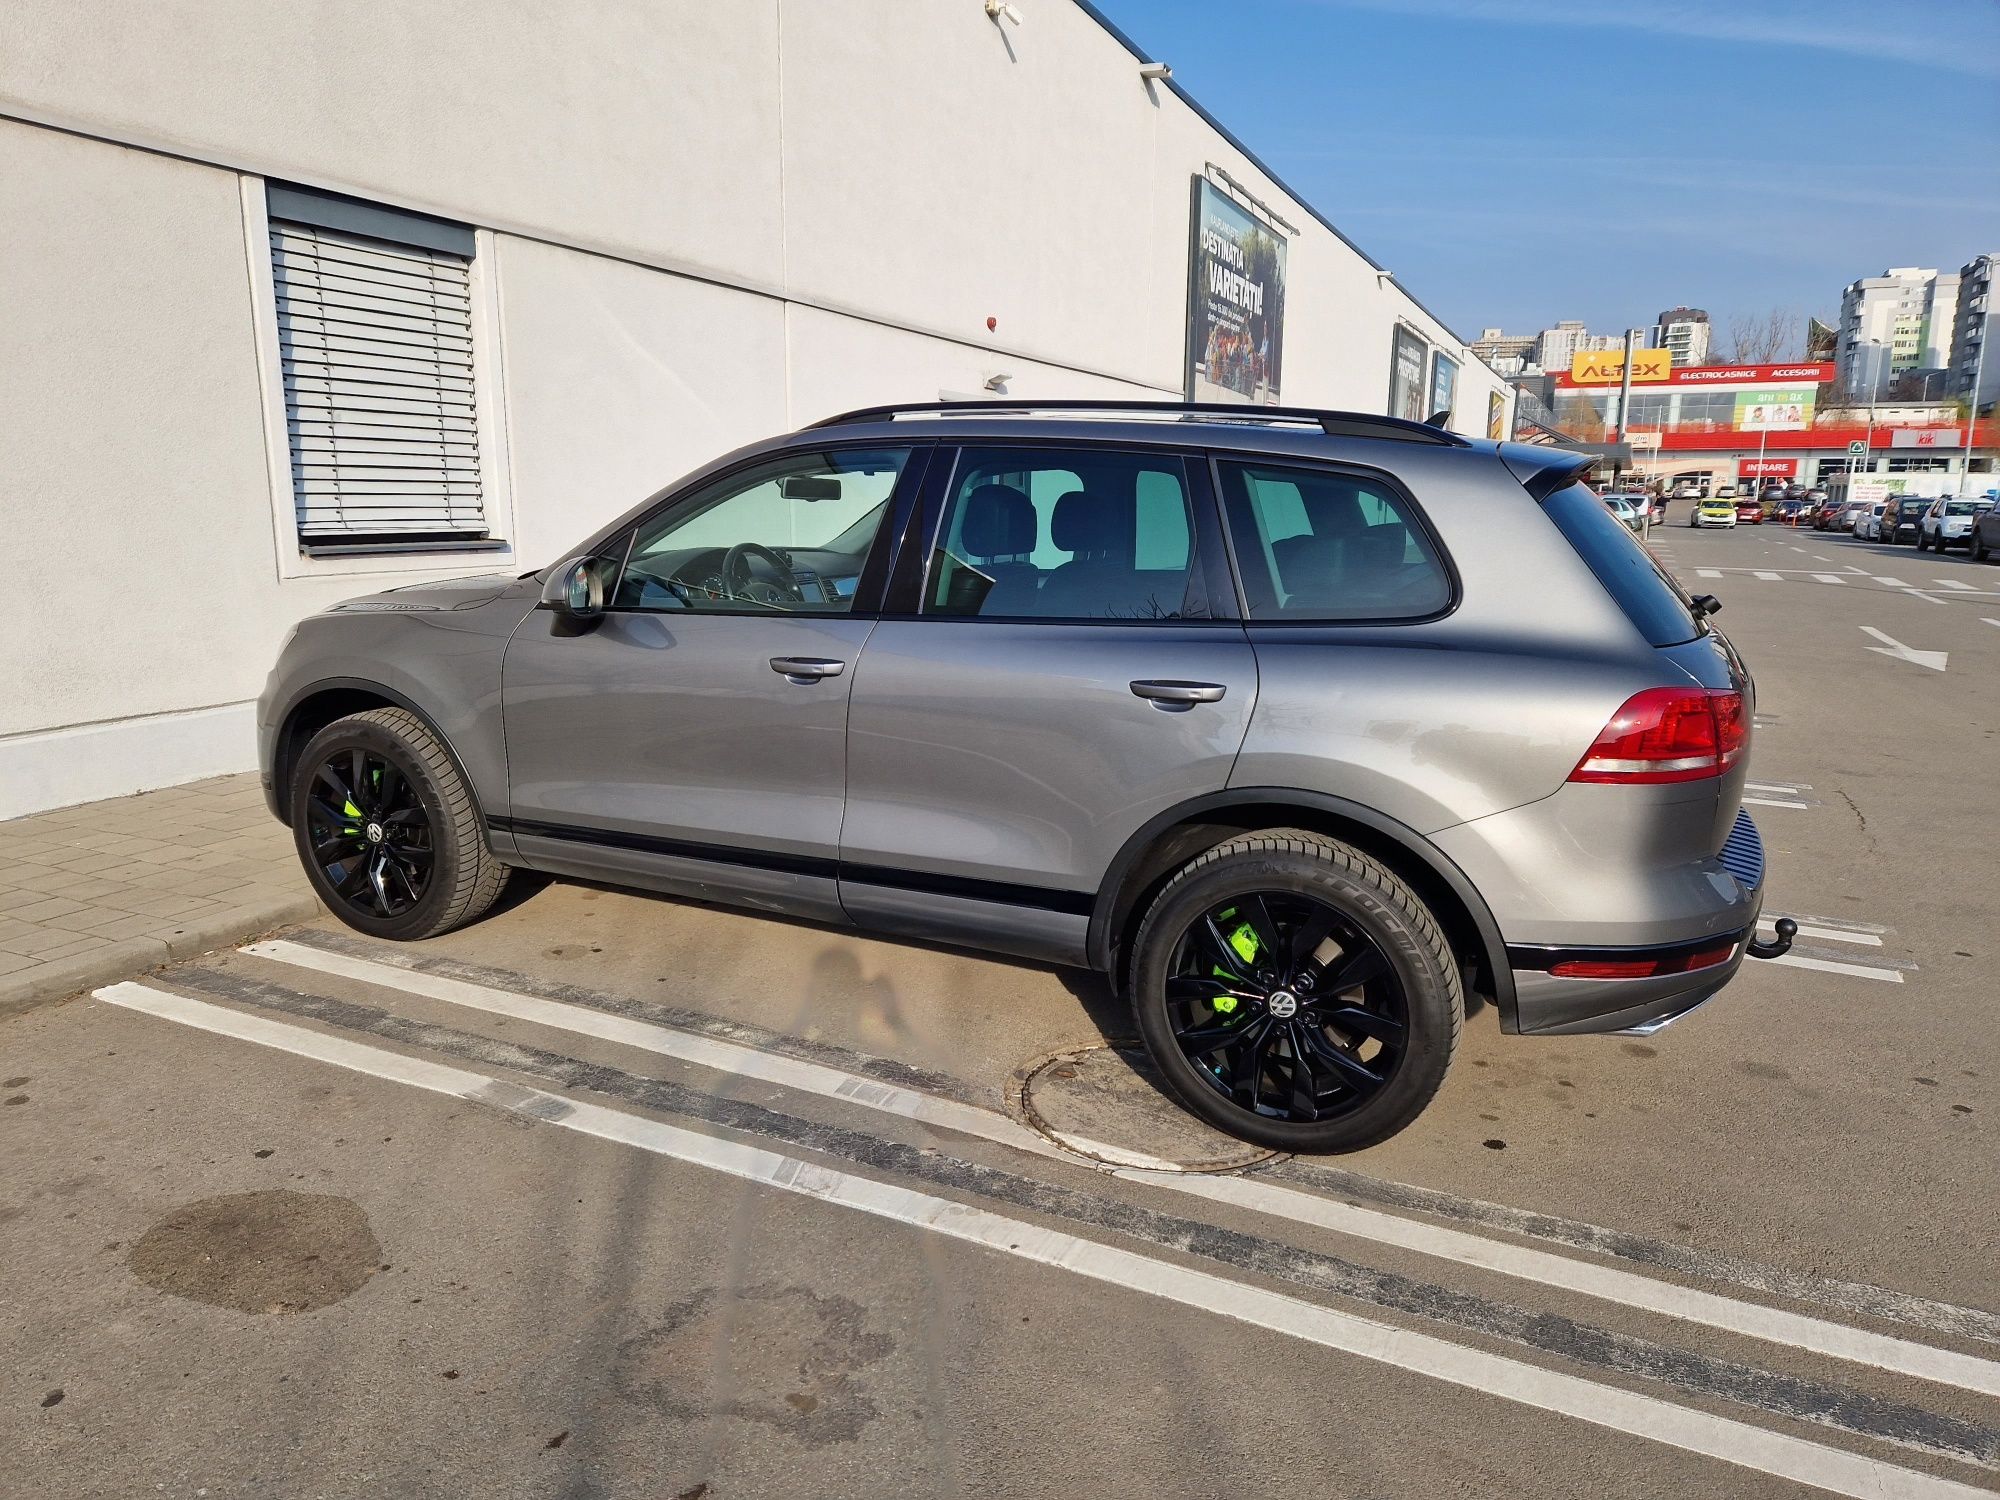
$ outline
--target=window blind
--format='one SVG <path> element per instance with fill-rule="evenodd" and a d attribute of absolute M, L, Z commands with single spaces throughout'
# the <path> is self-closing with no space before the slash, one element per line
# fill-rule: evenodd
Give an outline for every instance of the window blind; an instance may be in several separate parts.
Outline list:
<path fill-rule="evenodd" d="M 273 214 L 270 237 L 295 503 L 301 543 L 477 539 L 487 536 L 480 472 L 471 331 L 470 256 L 423 245 L 392 242 L 315 223 L 284 219 Z"/>

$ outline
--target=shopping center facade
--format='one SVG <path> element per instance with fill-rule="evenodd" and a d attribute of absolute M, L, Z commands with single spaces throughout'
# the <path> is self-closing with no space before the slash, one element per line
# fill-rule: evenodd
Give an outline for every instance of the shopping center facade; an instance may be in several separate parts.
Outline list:
<path fill-rule="evenodd" d="M 1774 480 L 1842 489 L 1850 476 L 1880 485 L 1884 493 L 1937 494 L 1982 491 L 1994 483 L 1992 418 L 1983 419 L 1970 435 L 1961 409 L 1947 404 L 1833 404 L 1838 368 L 1833 361 L 1754 365 L 1704 365 L 1685 368 L 1637 359 L 1629 415 L 1620 423 L 1621 385 L 1616 359 L 1576 368 L 1553 379 L 1555 412 L 1566 430 L 1588 436 L 1617 435 L 1632 448 L 1634 473 L 1644 481 L 1692 481 L 1709 489 Z M 1968 435 L 1974 438 L 1970 473 L 1966 468 Z"/>

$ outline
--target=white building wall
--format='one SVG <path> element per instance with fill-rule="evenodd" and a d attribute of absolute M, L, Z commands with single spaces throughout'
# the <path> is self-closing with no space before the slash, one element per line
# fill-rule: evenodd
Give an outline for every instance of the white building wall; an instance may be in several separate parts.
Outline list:
<path fill-rule="evenodd" d="M 1182 388 L 1191 177 L 1218 165 L 1291 222 L 1282 398 L 1289 404 L 1386 409 L 1392 327 L 1403 320 L 1460 363 L 1454 427 L 1483 436 L 1495 374 L 1172 93 L 1140 81 L 1137 61 L 1082 9 L 1046 3 L 1022 29 L 997 29 L 977 0 L 616 0 L 593 8 L 212 0 L 129 7 L 111 0 L 13 0 L 0 68 L 0 399 L 0 532 L 16 579 L 48 569 L 49 590 L 11 589 L 0 614 L 0 816 L 251 765 L 250 705 L 289 624 L 337 599 L 414 578 L 541 565 L 600 522 L 725 449 L 849 406 L 973 393 L 1002 372 L 1011 395 L 1177 395 Z M 513 549 L 499 555 L 304 560 L 295 547 L 261 210 L 267 175 L 455 219 L 481 230 L 474 272 L 490 504 Z"/>

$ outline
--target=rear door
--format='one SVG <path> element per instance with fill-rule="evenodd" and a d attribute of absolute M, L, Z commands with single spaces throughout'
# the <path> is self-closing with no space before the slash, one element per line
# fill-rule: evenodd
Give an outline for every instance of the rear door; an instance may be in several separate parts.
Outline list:
<path fill-rule="evenodd" d="M 861 655 L 849 711 L 847 808 L 841 839 L 841 901 L 852 916 L 909 932 L 1068 961 L 1081 958 L 1093 897 L 1118 850 L 1153 816 L 1226 785 L 1258 693 L 1255 657 L 1237 618 L 1205 466 L 1171 449 L 1006 444 L 938 453 L 926 490 L 919 547 L 905 547 L 887 609 Z"/>

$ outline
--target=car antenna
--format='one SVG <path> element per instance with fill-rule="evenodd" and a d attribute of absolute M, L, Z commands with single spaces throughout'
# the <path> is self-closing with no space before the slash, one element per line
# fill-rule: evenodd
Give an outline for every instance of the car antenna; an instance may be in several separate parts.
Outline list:
<path fill-rule="evenodd" d="M 1451 412 L 1449 408 L 1445 408 L 1433 413 L 1423 420 L 1425 425 L 1443 429 L 1447 427 Z"/>

